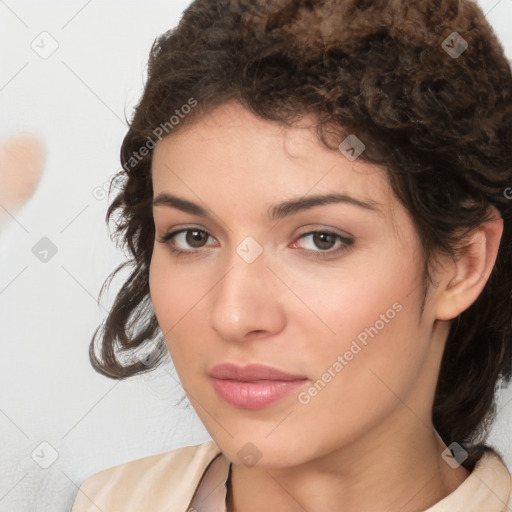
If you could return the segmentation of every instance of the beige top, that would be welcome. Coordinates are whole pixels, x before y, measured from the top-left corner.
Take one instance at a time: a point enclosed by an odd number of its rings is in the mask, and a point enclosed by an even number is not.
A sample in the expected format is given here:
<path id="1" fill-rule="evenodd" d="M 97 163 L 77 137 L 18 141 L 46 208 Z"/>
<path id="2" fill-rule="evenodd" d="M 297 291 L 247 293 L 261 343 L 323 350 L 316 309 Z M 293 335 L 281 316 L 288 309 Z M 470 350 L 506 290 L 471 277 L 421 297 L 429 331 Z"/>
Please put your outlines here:
<path id="1" fill-rule="evenodd" d="M 214 441 L 208 441 L 199 445 L 183 447 L 164 453 L 138 459 L 103 470 L 85 479 L 78 491 L 71 512 L 226 512 L 226 484 L 231 462 L 224 456 Z M 512 476 L 498 455 L 493 452 L 485 452 L 467 479 L 452 493 L 424 512 L 512 512 Z"/>

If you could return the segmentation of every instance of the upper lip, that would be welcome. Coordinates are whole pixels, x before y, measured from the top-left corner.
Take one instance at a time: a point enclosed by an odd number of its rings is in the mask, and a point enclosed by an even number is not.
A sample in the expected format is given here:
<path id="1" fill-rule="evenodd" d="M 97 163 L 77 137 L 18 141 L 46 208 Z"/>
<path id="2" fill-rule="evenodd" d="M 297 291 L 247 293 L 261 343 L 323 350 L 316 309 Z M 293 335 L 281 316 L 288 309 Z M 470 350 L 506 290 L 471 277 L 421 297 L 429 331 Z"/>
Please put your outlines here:
<path id="1" fill-rule="evenodd" d="M 258 364 L 250 364 L 242 366 L 232 363 L 223 363 L 214 366 L 210 372 L 210 376 L 215 378 L 242 381 L 268 380 L 283 381 L 291 381 L 308 379 L 302 375 L 294 375 L 270 366 Z"/>

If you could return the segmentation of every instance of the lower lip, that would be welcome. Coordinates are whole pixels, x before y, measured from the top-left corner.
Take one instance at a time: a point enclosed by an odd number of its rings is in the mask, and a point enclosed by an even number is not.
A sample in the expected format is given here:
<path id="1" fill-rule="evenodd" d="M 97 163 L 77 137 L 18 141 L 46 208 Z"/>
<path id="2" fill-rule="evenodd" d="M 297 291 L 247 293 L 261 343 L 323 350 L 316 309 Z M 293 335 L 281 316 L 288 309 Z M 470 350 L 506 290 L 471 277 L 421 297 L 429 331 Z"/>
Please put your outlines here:
<path id="1" fill-rule="evenodd" d="M 291 381 L 275 381 L 245 382 L 232 380 L 212 378 L 213 386 L 219 396 L 232 406 L 244 409 L 257 409 L 265 407 L 302 387 L 308 381 L 306 379 Z"/>

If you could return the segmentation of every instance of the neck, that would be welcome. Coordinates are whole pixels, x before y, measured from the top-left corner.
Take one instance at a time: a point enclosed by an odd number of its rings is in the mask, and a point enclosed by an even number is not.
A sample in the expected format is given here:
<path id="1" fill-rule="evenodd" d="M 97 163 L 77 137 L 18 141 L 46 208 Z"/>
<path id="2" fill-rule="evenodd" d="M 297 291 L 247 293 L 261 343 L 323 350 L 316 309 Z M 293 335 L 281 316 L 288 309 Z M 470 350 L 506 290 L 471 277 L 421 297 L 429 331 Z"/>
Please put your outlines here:
<path id="1" fill-rule="evenodd" d="M 391 438 L 373 437 L 376 441 L 371 443 L 368 438 L 359 440 L 358 446 L 344 447 L 325 456 L 297 466 L 271 469 L 232 464 L 228 493 L 229 512 L 256 512 L 265 509 L 299 512 L 306 510 L 335 510 L 345 512 L 359 512 L 366 509 L 375 512 L 385 512 L 398 509 L 402 512 L 414 512 L 429 508 L 454 491 L 470 474 L 463 466 L 453 470 L 439 455 L 446 447 L 434 430 L 423 425 L 421 431 L 417 431 L 418 421 L 416 417 L 410 423 L 417 428 L 406 435 L 403 431 Z"/>

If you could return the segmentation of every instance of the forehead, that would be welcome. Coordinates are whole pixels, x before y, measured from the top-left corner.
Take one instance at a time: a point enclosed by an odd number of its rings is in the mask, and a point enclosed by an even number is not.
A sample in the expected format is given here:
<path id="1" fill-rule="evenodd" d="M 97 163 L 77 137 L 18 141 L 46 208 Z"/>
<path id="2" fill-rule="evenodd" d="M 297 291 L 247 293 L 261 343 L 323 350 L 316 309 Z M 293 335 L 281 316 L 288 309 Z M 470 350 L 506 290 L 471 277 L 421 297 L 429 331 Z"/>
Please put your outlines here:
<path id="1" fill-rule="evenodd" d="M 386 171 L 378 166 L 359 159 L 351 161 L 341 152 L 326 148 L 317 137 L 314 127 L 314 118 L 306 116 L 291 127 L 257 117 L 235 102 L 222 105 L 185 128 L 165 138 L 157 144 L 153 154 L 152 169 L 154 196 L 164 191 L 182 195 L 194 201 L 201 200 L 214 210 L 214 206 L 239 208 L 257 215 L 266 214 L 269 207 L 286 199 L 332 193 L 340 193 L 377 205 L 385 222 L 392 226 L 400 222 L 399 215 L 401 206 L 392 191 Z"/>

